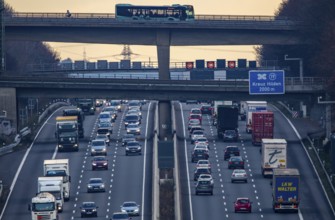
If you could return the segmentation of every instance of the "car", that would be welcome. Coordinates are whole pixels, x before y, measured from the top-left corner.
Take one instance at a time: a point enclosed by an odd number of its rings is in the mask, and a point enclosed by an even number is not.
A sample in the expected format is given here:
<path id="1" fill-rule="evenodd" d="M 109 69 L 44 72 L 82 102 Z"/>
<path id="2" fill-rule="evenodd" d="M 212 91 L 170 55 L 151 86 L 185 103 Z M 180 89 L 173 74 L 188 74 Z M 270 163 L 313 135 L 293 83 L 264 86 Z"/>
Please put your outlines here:
<path id="1" fill-rule="evenodd" d="M 229 141 L 237 142 L 238 140 L 238 132 L 235 130 L 225 130 L 223 134 L 223 140 L 224 142 Z"/>
<path id="2" fill-rule="evenodd" d="M 141 144 L 137 141 L 130 141 L 132 142 L 128 142 L 126 146 L 125 152 L 126 156 L 130 155 L 131 154 L 137 154 L 141 155 L 142 153 L 142 149 Z"/>
<path id="3" fill-rule="evenodd" d="M 231 182 L 233 183 L 237 181 L 242 181 L 246 183 L 248 182 L 248 179 L 246 171 L 243 169 L 234 169 L 232 174 L 231 177 Z"/>
<path id="4" fill-rule="evenodd" d="M 101 169 L 109 170 L 108 169 L 108 161 L 105 156 L 95 156 L 94 158 L 93 156 L 92 163 L 92 170 Z"/>
<path id="5" fill-rule="evenodd" d="M 196 143 L 193 149 L 193 150 L 202 149 L 207 151 L 208 153 L 209 151 L 209 149 L 207 144 L 203 143 L 198 143 L 197 145 Z"/>
<path id="6" fill-rule="evenodd" d="M 252 211 L 252 203 L 249 198 L 237 198 L 234 203 L 234 209 L 235 213 L 238 212 L 247 212 L 251 213 Z"/>
<path id="7" fill-rule="evenodd" d="M 240 156 L 240 149 L 236 146 L 227 146 L 224 151 L 224 160 L 226 160 L 230 158 L 232 156 Z"/>
<path id="8" fill-rule="evenodd" d="M 214 185 L 214 181 L 212 175 L 210 174 L 200 174 L 199 178 L 198 176 L 198 181 L 201 180 L 211 181 L 209 182 L 213 185 Z"/>
<path id="9" fill-rule="evenodd" d="M 126 201 L 128 202 L 124 202 L 120 207 L 121 207 L 121 212 L 126 213 L 130 216 L 139 216 L 140 214 L 140 209 L 139 211 L 140 204 L 139 206 L 136 202 L 132 201 Z"/>
<path id="10" fill-rule="evenodd" d="M 140 135 L 141 131 L 141 129 L 139 125 L 137 124 L 128 124 L 127 129 L 127 134 L 129 134 Z"/>
<path id="11" fill-rule="evenodd" d="M 203 136 L 201 137 L 197 137 L 194 142 L 195 145 L 199 144 L 203 144 L 207 146 L 209 149 L 209 142 L 207 138 Z"/>
<path id="12" fill-rule="evenodd" d="M 108 112 L 110 113 L 112 118 L 112 122 L 116 122 L 115 121 L 117 117 L 117 113 L 118 111 L 115 106 L 108 106 L 104 108 L 103 111 L 104 112 Z"/>
<path id="13" fill-rule="evenodd" d="M 194 144 L 195 140 L 199 137 L 203 137 L 205 135 L 203 130 L 196 130 L 192 132 L 191 137 L 191 144 Z"/>
<path id="14" fill-rule="evenodd" d="M 195 149 L 195 151 L 194 149 L 192 153 L 192 157 L 191 159 L 192 163 L 197 162 L 200 160 L 208 160 L 209 156 L 209 154 L 207 150 L 203 149 Z"/>
<path id="15" fill-rule="evenodd" d="M 211 105 L 202 105 L 200 109 L 201 110 L 201 114 L 203 114 L 212 115 L 212 111 L 213 109 Z"/>
<path id="16" fill-rule="evenodd" d="M 190 114 L 200 114 L 201 116 L 201 110 L 198 108 L 193 108 L 190 110 Z"/>
<path id="17" fill-rule="evenodd" d="M 230 157 L 230 158 L 228 162 L 228 169 L 244 169 L 244 161 L 242 157 L 240 156 L 234 156 Z"/>
<path id="18" fill-rule="evenodd" d="M 135 135 L 133 134 L 125 134 L 124 136 L 123 134 L 122 141 L 122 146 L 126 146 L 128 142 L 132 141 L 136 141 Z"/>
<path id="19" fill-rule="evenodd" d="M 199 130 L 203 131 L 204 129 L 200 126 L 202 125 L 194 125 L 190 127 L 189 132 L 189 134 L 190 138 L 192 134 L 195 130 Z"/>
<path id="20" fill-rule="evenodd" d="M 142 114 L 141 110 L 137 107 L 136 108 L 132 108 L 129 110 L 128 110 L 127 114 L 137 114 L 142 120 Z"/>
<path id="21" fill-rule="evenodd" d="M 201 193 L 210 193 L 208 194 L 213 195 L 213 190 L 214 186 L 210 181 L 206 180 L 199 180 L 198 178 L 198 180 L 195 187 L 195 194 L 197 195 Z"/>
<path id="22" fill-rule="evenodd" d="M 211 171 L 211 164 L 209 160 L 198 160 L 197 165 L 196 163 L 196 167 L 205 167 L 210 169 Z"/>
<path id="23" fill-rule="evenodd" d="M 107 138 L 111 138 L 111 134 L 113 133 L 113 127 L 112 123 L 108 122 L 100 122 L 102 123 L 98 123 L 97 135 L 98 134 L 105 134 L 109 137 Z"/>
<path id="24" fill-rule="evenodd" d="M 87 186 L 87 191 L 88 193 L 93 192 L 105 192 L 105 184 L 102 179 L 103 178 L 90 178 L 88 183 Z"/>
<path id="25" fill-rule="evenodd" d="M 128 102 L 128 108 L 129 110 L 132 106 L 136 106 L 140 108 L 141 111 L 142 109 L 142 105 L 140 101 L 138 100 L 132 100 Z"/>
<path id="26" fill-rule="evenodd" d="M 95 203 L 95 202 L 90 201 L 88 202 L 83 202 L 81 206 L 80 205 L 81 214 L 81 218 L 88 217 L 88 216 L 92 217 L 96 217 L 98 216 L 97 209 L 99 208 Z"/>
<path id="27" fill-rule="evenodd" d="M 97 139 L 99 140 L 94 139 L 96 140 L 92 140 L 92 142 L 90 144 L 91 152 L 91 156 L 101 155 L 105 155 L 106 157 L 107 153 L 107 145 L 105 140 Z"/>
<path id="28" fill-rule="evenodd" d="M 131 219 L 127 213 L 123 212 L 116 212 L 114 213 L 113 214 L 111 220 L 127 220 Z"/>
<path id="29" fill-rule="evenodd" d="M 198 119 L 190 119 L 188 122 L 188 130 L 190 130 L 192 126 L 199 126 L 200 124 L 200 120 Z"/>
<path id="30" fill-rule="evenodd" d="M 193 119 L 197 119 L 201 122 L 199 123 L 202 124 L 202 115 L 200 114 L 190 114 L 189 118 L 187 119 L 189 120 Z"/>
<path id="31" fill-rule="evenodd" d="M 98 119 L 99 123 L 102 122 L 112 122 L 113 120 L 112 121 L 112 117 L 111 113 L 106 111 L 107 112 L 101 112 L 99 115 Z"/>
<path id="32" fill-rule="evenodd" d="M 95 140 L 104 140 L 109 147 L 110 145 L 110 140 L 108 136 L 106 135 L 108 134 L 101 133 L 99 134 L 98 132 L 95 138 Z"/>
<path id="33" fill-rule="evenodd" d="M 194 172 L 194 181 L 197 181 L 200 175 L 203 174 L 211 174 L 211 172 L 209 168 L 199 167 L 200 168 L 196 168 Z"/>
<path id="34" fill-rule="evenodd" d="M 127 128 L 128 124 L 141 124 L 141 120 L 139 115 L 135 114 L 127 114 L 124 119 L 125 129 Z"/>
<path id="35" fill-rule="evenodd" d="M 121 112 L 122 111 L 122 107 L 121 100 L 113 100 L 110 102 L 110 106 L 111 106 L 115 107 L 118 112 Z"/>

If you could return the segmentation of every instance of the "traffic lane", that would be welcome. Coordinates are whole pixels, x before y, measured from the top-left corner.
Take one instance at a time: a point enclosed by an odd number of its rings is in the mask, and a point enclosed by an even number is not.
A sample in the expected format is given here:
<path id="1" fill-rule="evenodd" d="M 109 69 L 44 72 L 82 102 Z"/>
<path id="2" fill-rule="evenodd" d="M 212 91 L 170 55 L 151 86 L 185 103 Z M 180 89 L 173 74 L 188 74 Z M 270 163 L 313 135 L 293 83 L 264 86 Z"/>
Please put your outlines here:
<path id="1" fill-rule="evenodd" d="M 300 190 L 301 202 L 300 209 L 304 219 L 330 219 L 334 218 L 334 215 L 324 192 L 312 165 L 304 149 L 295 133 L 284 117 L 277 110 L 273 109 L 275 116 L 275 123 L 277 127 L 281 130 L 285 131 L 283 138 L 285 138 L 288 142 L 287 157 L 288 163 L 288 167 L 298 168 L 301 175 L 301 185 Z"/>

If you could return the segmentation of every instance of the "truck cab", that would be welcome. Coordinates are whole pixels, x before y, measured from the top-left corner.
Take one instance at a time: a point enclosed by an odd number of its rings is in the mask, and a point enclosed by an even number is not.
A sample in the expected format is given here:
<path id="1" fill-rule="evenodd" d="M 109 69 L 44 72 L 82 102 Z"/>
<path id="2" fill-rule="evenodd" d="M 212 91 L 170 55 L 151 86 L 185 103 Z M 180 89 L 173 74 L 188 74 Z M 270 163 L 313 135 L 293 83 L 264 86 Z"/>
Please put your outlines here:
<path id="1" fill-rule="evenodd" d="M 55 197 L 52 194 L 45 192 L 37 194 L 35 197 L 32 198 L 31 204 L 28 205 L 28 210 L 31 211 L 32 220 L 36 220 L 45 219 L 55 220 L 58 219 L 58 213 L 57 208 L 56 201 Z"/>

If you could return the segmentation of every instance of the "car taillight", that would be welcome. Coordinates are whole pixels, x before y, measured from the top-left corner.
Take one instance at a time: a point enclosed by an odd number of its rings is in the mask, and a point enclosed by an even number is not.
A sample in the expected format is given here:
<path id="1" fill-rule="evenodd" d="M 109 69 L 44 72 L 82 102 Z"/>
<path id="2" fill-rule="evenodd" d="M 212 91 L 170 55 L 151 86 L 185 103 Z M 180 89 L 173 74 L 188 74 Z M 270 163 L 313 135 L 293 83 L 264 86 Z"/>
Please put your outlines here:
<path id="1" fill-rule="evenodd" d="M 232 164 L 231 160 L 230 162 L 229 160 L 229 164 Z"/>
<path id="2" fill-rule="evenodd" d="M 240 162 L 240 164 L 243 164 L 243 162 Z"/>

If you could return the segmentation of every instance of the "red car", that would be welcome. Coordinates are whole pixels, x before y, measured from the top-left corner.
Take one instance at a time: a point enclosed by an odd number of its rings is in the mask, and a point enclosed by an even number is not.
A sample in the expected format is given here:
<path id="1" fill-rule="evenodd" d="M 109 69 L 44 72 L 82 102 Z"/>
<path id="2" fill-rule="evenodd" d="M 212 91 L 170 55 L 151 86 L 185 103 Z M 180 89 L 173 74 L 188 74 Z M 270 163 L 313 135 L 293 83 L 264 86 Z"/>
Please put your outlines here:
<path id="1" fill-rule="evenodd" d="M 248 199 L 250 198 L 237 198 L 235 202 L 234 203 L 235 214 L 237 212 L 247 212 L 251 213 L 252 209 L 252 204 L 251 206 L 252 202 Z"/>

